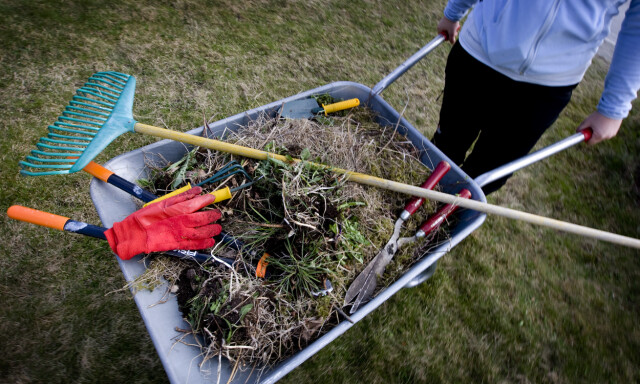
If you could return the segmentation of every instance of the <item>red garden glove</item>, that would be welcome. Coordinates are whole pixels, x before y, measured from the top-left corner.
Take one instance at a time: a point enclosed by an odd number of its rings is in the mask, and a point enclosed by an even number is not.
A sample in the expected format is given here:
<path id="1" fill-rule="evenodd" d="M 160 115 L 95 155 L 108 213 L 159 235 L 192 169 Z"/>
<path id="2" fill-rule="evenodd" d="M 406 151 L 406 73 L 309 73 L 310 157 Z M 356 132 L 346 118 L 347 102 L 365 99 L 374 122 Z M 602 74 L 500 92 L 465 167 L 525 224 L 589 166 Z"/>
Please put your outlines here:
<path id="1" fill-rule="evenodd" d="M 138 254 L 165 251 L 177 249 L 202 249 L 211 247 L 216 243 L 212 237 L 221 233 L 221 226 L 213 223 L 221 217 L 220 211 L 216 210 L 197 212 L 201 208 L 210 204 L 215 200 L 215 196 L 208 194 L 200 196 L 201 188 L 196 187 L 171 198 L 154 203 L 133 213 L 122 221 L 114 223 L 112 228 L 105 232 L 106 237 L 113 251 L 123 260 L 127 260 Z"/>

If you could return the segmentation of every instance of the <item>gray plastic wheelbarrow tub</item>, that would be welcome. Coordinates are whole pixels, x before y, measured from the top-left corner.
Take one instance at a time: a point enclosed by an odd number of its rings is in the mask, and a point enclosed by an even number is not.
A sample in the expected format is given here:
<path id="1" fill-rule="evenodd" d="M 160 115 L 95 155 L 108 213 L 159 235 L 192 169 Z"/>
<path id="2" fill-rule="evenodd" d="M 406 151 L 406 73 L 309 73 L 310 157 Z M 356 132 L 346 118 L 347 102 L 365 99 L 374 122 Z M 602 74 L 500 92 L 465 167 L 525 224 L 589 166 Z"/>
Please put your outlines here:
<path id="1" fill-rule="evenodd" d="M 179 312 L 176 298 L 172 295 L 162 304 L 157 303 L 166 300 L 167 283 L 152 290 L 135 293 L 134 298 L 171 383 L 193 383 L 216 382 L 219 368 L 221 372 L 221 382 L 226 383 L 234 367 L 223 357 L 220 368 L 216 358 L 203 364 L 199 349 L 193 346 L 194 341 L 176 330 L 190 328 Z M 264 113 L 274 117 L 282 103 L 321 94 L 328 94 L 337 99 L 359 98 L 362 104 L 377 112 L 381 126 L 398 126 L 400 133 L 405 134 L 421 152 L 421 161 L 431 169 L 439 162 L 448 159 L 407 121 L 380 97 L 379 93 L 361 84 L 352 82 L 335 82 L 270 104 L 229 117 L 210 125 L 213 134 L 220 135 L 226 129 L 235 130 Z M 355 322 L 359 321 L 404 287 L 411 287 L 426 279 L 438 260 L 482 224 L 487 215 L 469 210 L 460 210 L 454 223 L 449 229 L 449 239 L 424 255 L 396 281 L 381 292 L 350 317 Z M 145 165 L 148 161 L 175 161 L 182 157 L 190 148 L 184 144 L 168 140 L 163 140 L 116 157 L 107 162 L 105 166 L 119 175 L 131 181 L 146 177 L 148 170 Z M 238 372 L 232 383 L 273 383 L 290 372 L 349 329 L 354 324 L 344 320 L 305 348 L 283 362 L 259 373 L 257 369 L 252 372 Z M 90 189 L 92 199 L 104 227 L 111 227 L 114 222 L 121 220 L 137 209 L 134 199 L 123 191 L 93 178 Z M 480 187 L 458 167 L 452 163 L 452 168 L 439 184 L 445 193 L 455 194 L 463 188 L 471 190 L 472 199 L 487 202 Z M 138 257 L 127 261 L 117 259 L 127 281 L 131 281 L 144 272 L 145 266 Z M 187 132 L 196 135 L 202 135 L 203 126 Z"/>

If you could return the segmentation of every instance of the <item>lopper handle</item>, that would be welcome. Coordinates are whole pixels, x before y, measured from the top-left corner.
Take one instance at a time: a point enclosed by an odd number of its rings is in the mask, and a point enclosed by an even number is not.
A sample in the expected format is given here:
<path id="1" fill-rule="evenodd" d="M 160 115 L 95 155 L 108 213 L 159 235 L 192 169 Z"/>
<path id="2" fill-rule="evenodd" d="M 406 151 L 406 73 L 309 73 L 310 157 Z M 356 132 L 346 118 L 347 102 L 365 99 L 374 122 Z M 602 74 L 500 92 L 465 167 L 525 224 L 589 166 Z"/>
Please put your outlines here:
<path id="1" fill-rule="evenodd" d="M 445 161 L 441 161 L 436 167 L 429 177 L 420 187 L 424 189 L 433 189 L 446 173 L 451 169 L 451 165 Z M 413 214 L 421 207 L 425 200 L 424 198 L 413 197 L 407 204 L 403 210 L 408 213 L 409 216 Z"/>
<path id="2" fill-rule="evenodd" d="M 64 230 L 64 226 L 70 218 L 53 214 L 22 206 L 18 205 L 14 205 L 8 208 L 7 213 L 8 216 L 13 219 L 59 230 Z"/>
<path id="3" fill-rule="evenodd" d="M 109 178 L 115 174 L 111 171 L 95 162 L 91 161 L 83 169 L 84 171 L 104 182 L 108 182 Z"/>
<path id="4" fill-rule="evenodd" d="M 425 236 L 430 233 L 434 230 L 438 228 L 451 214 L 457 210 L 458 205 L 452 204 L 446 204 L 432 216 L 424 223 L 420 226 L 419 231 L 423 231 L 421 232 L 419 237 Z M 464 189 L 459 192 L 458 196 L 461 198 L 468 199 L 471 197 L 471 193 L 468 189 Z"/>
<path id="5" fill-rule="evenodd" d="M 78 233 L 89 236 L 102 239 L 106 239 L 104 235 L 105 228 L 92 225 L 82 222 L 74 221 L 67 217 L 57 215 L 18 205 L 13 205 L 6 211 L 10 218 L 58 230 Z"/>
<path id="6" fill-rule="evenodd" d="M 443 42 L 445 41 L 445 36 L 439 34 L 417 52 L 395 69 L 372 88 L 371 93 L 373 95 L 378 95 L 385 89 L 419 61 Z"/>
<path id="7" fill-rule="evenodd" d="M 323 106 L 325 116 L 330 113 L 331 113 L 352 108 L 359 106 L 360 102 L 358 98 L 355 98 L 327 105 L 322 104 L 322 108 Z"/>
<path id="8" fill-rule="evenodd" d="M 95 177 L 116 187 L 148 203 L 158 198 L 157 196 L 135 184 L 121 177 L 97 163 L 92 161 L 82 169 Z M 167 251 L 167 253 L 181 258 L 186 257 L 193 257 L 199 261 L 208 261 L 208 256 L 197 252 L 184 250 Z M 87 224 L 87 228 L 83 228 L 82 231 L 76 230 L 72 230 L 72 232 L 83 232 L 83 234 L 104 239 L 104 235 L 100 234 L 103 228 L 94 226 Z M 221 231 L 222 242 L 231 246 L 238 250 L 242 249 L 242 244 L 236 239 Z M 231 198 L 230 191 L 227 187 L 227 191 L 221 190 L 218 193 L 221 197 L 216 196 L 216 201 L 225 200 L 224 196 L 229 195 L 226 199 Z M 79 224 L 73 227 L 68 224 L 74 220 L 69 220 L 63 229 L 68 230 L 75 228 L 79 228 Z M 42 212 L 43 213 L 49 215 L 48 213 Z M 265 270 L 262 275 L 265 275 Z M 266 271 L 266 264 L 264 268 Z"/>

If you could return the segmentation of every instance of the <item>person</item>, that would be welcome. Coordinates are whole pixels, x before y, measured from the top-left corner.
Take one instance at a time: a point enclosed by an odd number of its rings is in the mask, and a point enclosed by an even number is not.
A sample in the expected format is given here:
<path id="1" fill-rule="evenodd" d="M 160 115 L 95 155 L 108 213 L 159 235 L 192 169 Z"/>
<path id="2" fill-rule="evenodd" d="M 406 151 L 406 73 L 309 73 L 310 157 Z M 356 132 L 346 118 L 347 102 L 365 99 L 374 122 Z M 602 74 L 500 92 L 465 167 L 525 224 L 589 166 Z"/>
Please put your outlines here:
<path id="1" fill-rule="evenodd" d="M 446 36 L 453 46 L 448 57 L 445 72 L 445 83 L 439 123 L 431 141 L 472 178 L 526 155 L 535 145 L 546 129 L 552 125 L 571 98 L 572 92 L 583 77 L 599 47 L 608 34 L 611 21 L 626 0 L 595 0 L 589 1 L 567 0 L 449 0 L 436 30 Z M 577 130 L 591 128 L 594 133 L 587 144 L 595 144 L 615 136 L 628 113 L 640 87 L 640 0 L 630 0 L 605 81 L 604 89 L 596 109 L 582 121 Z M 483 187 L 485 194 L 494 192 L 505 184 L 508 176 Z M 471 8 L 470 12 L 460 32 L 460 21 Z"/>

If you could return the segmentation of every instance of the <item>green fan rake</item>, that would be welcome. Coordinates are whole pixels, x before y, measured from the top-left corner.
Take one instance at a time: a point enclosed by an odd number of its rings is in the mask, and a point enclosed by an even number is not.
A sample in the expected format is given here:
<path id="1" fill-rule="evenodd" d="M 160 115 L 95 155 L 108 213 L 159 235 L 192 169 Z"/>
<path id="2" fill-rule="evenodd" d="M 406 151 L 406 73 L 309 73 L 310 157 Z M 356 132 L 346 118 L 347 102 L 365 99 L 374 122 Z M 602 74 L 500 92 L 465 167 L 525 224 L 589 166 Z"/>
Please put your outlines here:
<path id="1" fill-rule="evenodd" d="M 48 137 L 42 137 L 36 145 L 38 149 L 31 151 L 31 156 L 27 156 L 25 161 L 20 162 L 22 175 L 35 176 L 72 173 L 81 170 L 113 140 L 122 133 L 134 130 L 135 122 L 132 115 L 132 109 L 135 86 L 135 77 L 117 72 L 100 72 L 94 74 L 76 93 L 54 124 L 48 126 Z"/>
<path id="2" fill-rule="evenodd" d="M 20 162 L 22 174 L 32 176 L 75 173 L 81 170 L 88 164 L 107 146 L 120 135 L 127 132 L 135 132 L 194 145 L 240 156 L 260 160 L 275 159 L 285 162 L 301 162 L 299 159 L 211 139 L 143 124 L 134 120 L 132 111 L 135 86 L 135 77 L 117 72 L 98 72 L 92 76 L 76 93 L 57 121 L 48 127 L 49 133 L 37 143 L 38 150 L 32 151 L 25 161 Z M 307 165 L 325 169 L 344 176 L 347 180 L 362 184 L 455 205 L 465 208 L 544 226 L 567 232 L 640 249 L 640 240 L 589 228 L 469 199 L 463 199 L 447 194 L 330 166 L 306 162 Z"/>
<path id="3" fill-rule="evenodd" d="M 80 171 L 88 164 L 106 147 L 119 136 L 127 132 L 138 132 L 161 138 L 168 139 L 252 158 L 266 159 L 268 156 L 266 152 L 179 132 L 143 124 L 134 120 L 132 112 L 136 81 L 134 76 L 111 71 L 94 73 L 77 92 L 53 125 L 49 125 L 47 137 L 42 137 L 37 144 L 37 150 L 33 150 L 25 160 L 20 162 L 21 174 L 29 176 L 39 176 L 74 173 Z"/>

